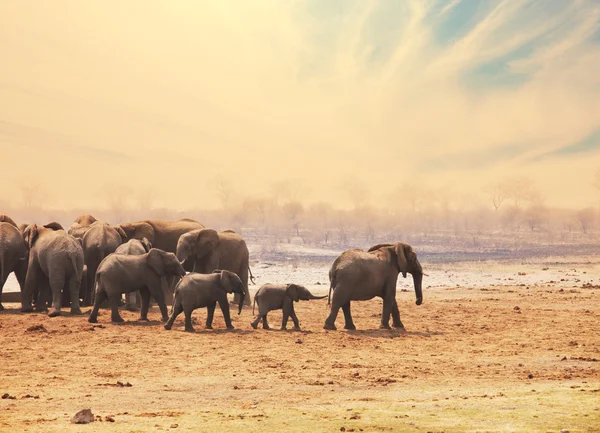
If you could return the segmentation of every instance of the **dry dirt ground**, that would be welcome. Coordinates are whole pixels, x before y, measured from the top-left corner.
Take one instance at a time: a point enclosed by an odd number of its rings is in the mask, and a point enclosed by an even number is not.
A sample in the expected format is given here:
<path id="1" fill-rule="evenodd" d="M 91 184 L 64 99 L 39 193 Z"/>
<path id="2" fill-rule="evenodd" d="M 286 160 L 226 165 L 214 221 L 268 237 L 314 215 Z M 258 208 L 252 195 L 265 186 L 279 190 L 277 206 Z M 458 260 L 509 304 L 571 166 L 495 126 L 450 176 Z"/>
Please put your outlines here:
<path id="1" fill-rule="evenodd" d="M 215 312 L 215 331 L 203 330 L 205 311 L 195 311 L 197 334 L 184 333 L 182 315 L 171 332 L 163 329 L 155 306 L 149 323 L 137 322 L 135 313 L 123 312 L 126 324 L 112 325 L 108 311 L 103 311 L 96 326 L 88 323 L 85 316 L 50 318 L 40 314 L 19 314 L 17 304 L 7 304 L 0 317 L 0 431 L 123 432 L 171 431 L 215 432 L 318 431 L 494 432 L 499 431 L 548 432 L 600 432 L 600 287 L 559 288 L 550 283 L 546 285 L 462 288 L 452 287 L 427 289 L 423 306 L 414 306 L 414 293 L 398 292 L 398 303 L 407 332 L 378 330 L 381 301 L 355 302 L 352 307 L 358 331 L 326 331 L 321 328 L 327 313 L 325 301 L 299 302 L 296 307 L 304 332 L 251 330 L 252 312 L 247 309 L 233 320 L 237 330 L 226 332 L 220 311 Z M 86 426 L 71 424 L 70 417 L 83 408 L 91 408 L 97 420 Z M 270 325 L 279 328 L 281 314 L 271 313 Z M 341 311 L 336 325 L 344 327 Z"/>

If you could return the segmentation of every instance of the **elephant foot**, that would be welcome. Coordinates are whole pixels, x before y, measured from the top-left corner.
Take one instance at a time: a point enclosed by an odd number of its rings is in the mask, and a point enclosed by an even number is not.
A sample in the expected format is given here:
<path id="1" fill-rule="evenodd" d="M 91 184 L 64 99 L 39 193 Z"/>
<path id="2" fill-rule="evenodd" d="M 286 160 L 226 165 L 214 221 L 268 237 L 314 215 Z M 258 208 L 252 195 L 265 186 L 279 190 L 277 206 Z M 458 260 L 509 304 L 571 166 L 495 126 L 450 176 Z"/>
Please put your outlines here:
<path id="1" fill-rule="evenodd" d="M 227 328 L 229 330 L 233 330 L 235 329 L 233 325 L 228 325 Z"/>
<path id="2" fill-rule="evenodd" d="M 53 309 L 48 313 L 48 317 L 56 317 L 61 315 L 61 314 L 60 310 Z"/>
<path id="3" fill-rule="evenodd" d="M 212 330 L 213 328 L 211 324 L 207 324 L 206 326 L 205 324 L 205 329 Z"/>
<path id="4" fill-rule="evenodd" d="M 173 326 L 167 323 L 164 325 L 164 329 L 167 330 L 171 330 L 172 327 Z"/>
<path id="5" fill-rule="evenodd" d="M 293 329 L 296 331 L 300 331 L 302 329 L 298 326 L 295 326 Z"/>
<path id="6" fill-rule="evenodd" d="M 257 323 L 251 322 L 251 325 L 253 329 L 257 329 L 258 325 Z"/>
<path id="7" fill-rule="evenodd" d="M 116 317 L 112 317 L 111 320 L 113 323 L 120 323 L 124 322 L 124 319 L 122 317 L 118 316 Z"/>
<path id="8" fill-rule="evenodd" d="M 324 327 L 323 328 L 323 329 L 328 330 L 337 330 L 336 326 L 334 325 L 330 325 L 332 324 L 325 323 Z"/>
<path id="9" fill-rule="evenodd" d="M 89 316 L 88 321 L 90 323 L 97 323 L 97 317 L 95 316 Z"/>
<path id="10" fill-rule="evenodd" d="M 48 308 L 46 307 L 42 307 L 36 306 L 34 310 L 36 311 L 34 312 L 44 312 L 48 311 Z"/>
<path id="11" fill-rule="evenodd" d="M 70 310 L 70 314 L 73 315 L 82 315 L 83 313 L 81 309 L 80 308 L 74 309 L 73 308 Z"/>
<path id="12" fill-rule="evenodd" d="M 147 321 L 145 322 L 149 321 L 148 317 L 146 316 L 140 316 L 138 319 L 138 321 Z"/>
<path id="13" fill-rule="evenodd" d="M 287 327 L 285 326 L 283 326 L 279 329 L 282 331 L 286 331 L 287 329 Z"/>
<path id="14" fill-rule="evenodd" d="M 398 329 L 400 330 L 405 329 L 403 324 L 401 323 L 397 323 L 399 324 L 393 324 L 393 328 Z"/>
<path id="15" fill-rule="evenodd" d="M 352 330 L 352 331 L 356 330 L 356 328 L 354 324 L 349 324 L 351 325 L 345 325 L 344 329 L 348 330 Z"/>
<path id="16" fill-rule="evenodd" d="M 125 310 L 132 312 L 138 312 L 139 310 L 140 309 L 136 306 L 125 306 Z"/>
<path id="17" fill-rule="evenodd" d="M 169 317 L 168 316 L 164 316 L 162 317 L 161 318 L 161 322 L 166 323 L 169 319 Z"/>
<path id="18" fill-rule="evenodd" d="M 5 309 L 3 305 L 0 303 L 0 311 L 3 311 Z"/>
<path id="19" fill-rule="evenodd" d="M 390 324 L 381 324 L 379 327 L 379 329 L 385 329 L 389 330 L 392 328 L 388 325 Z"/>
<path id="20" fill-rule="evenodd" d="M 34 311 L 33 307 L 32 306 L 28 306 L 26 307 L 22 307 L 20 311 L 23 313 L 30 313 Z"/>
<path id="21" fill-rule="evenodd" d="M 186 326 L 185 329 L 186 332 L 195 333 L 195 329 L 194 328 L 190 326 L 191 327 Z"/>

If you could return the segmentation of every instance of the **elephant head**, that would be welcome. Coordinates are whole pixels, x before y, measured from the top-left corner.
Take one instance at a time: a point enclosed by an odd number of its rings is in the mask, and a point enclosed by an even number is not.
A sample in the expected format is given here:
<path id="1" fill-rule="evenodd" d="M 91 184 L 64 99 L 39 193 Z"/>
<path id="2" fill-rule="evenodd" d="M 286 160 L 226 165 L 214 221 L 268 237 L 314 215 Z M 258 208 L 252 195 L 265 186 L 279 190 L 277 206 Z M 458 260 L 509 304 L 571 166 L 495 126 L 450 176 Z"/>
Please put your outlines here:
<path id="1" fill-rule="evenodd" d="M 416 254 L 410 245 L 400 242 L 393 244 L 379 244 L 369 248 L 369 252 L 384 248 L 386 248 L 394 252 L 391 256 L 395 256 L 395 264 L 400 272 L 405 279 L 409 272 L 413 277 L 417 305 L 421 305 L 423 300 L 422 291 L 422 285 L 423 271 Z"/>
<path id="2" fill-rule="evenodd" d="M 88 226 L 92 224 L 97 221 L 97 219 L 91 215 L 87 214 L 86 215 L 82 215 L 75 219 L 72 225 L 72 226 L 76 224 L 80 225 L 81 226 Z"/>
<path id="3" fill-rule="evenodd" d="M 122 223 L 118 225 L 113 227 L 120 235 L 122 239 L 123 243 L 129 240 L 134 239 L 142 240 L 145 236 L 150 242 L 154 242 L 155 236 L 154 228 L 149 223 L 142 221 L 138 222 L 128 223 Z"/>
<path id="4" fill-rule="evenodd" d="M 30 224 L 30 225 L 26 227 L 23 233 L 23 237 L 28 249 L 31 250 L 31 249 L 35 243 L 39 235 L 39 229 L 37 225 L 35 224 Z"/>
<path id="5" fill-rule="evenodd" d="M 238 275 L 230 271 L 224 270 L 216 270 L 212 273 L 216 273 L 220 274 L 220 284 L 223 289 L 228 293 L 236 293 L 240 295 L 240 301 L 238 311 L 238 315 L 241 314 L 244 302 L 245 291 L 244 290 L 244 286 L 241 280 Z"/>
<path id="6" fill-rule="evenodd" d="M 186 273 L 174 253 L 165 252 L 159 249 L 153 248 L 147 253 L 147 262 L 150 268 L 160 277 L 175 275 L 181 277 L 185 276 Z"/>
<path id="7" fill-rule="evenodd" d="M 219 243 L 219 236 L 216 230 L 210 229 L 199 229 L 191 231 L 180 236 L 178 242 L 176 252 L 177 258 L 182 262 L 194 255 L 199 260 L 208 254 L 212 253 Z"/>
<path id="8" fill-rule="evenodd" d="M 140 241 L 146 252 L 148 252 L 152 249 L 152 245 L 150 241 L 145 237 Z"/>
<path id="9" fill-rule="evenodd" d="M 19 228 L 15 222 L 9 216 L 2 214 L 0 214 L 0 222 L 5 222 L 10 224 L 17 228 Z"/>
<path id="10" fill-rule="evenodd" d="M 306 287 L 300 285 L 294 284 L 288 284 L 287 286 L 286 293 L 294 302 L 298 302 L 300 300 L 324 299 L 327 295 L 323 296 L 316 296 L 311 293 Z"/>
<path id="11" fill-rule="evenodd" d="M 43 227 L 50 229 L 54 231 L 58 231 L 60 230 L 64 231 L 64 229 L 60 223 L 54 221 L 44 225 Z"/>

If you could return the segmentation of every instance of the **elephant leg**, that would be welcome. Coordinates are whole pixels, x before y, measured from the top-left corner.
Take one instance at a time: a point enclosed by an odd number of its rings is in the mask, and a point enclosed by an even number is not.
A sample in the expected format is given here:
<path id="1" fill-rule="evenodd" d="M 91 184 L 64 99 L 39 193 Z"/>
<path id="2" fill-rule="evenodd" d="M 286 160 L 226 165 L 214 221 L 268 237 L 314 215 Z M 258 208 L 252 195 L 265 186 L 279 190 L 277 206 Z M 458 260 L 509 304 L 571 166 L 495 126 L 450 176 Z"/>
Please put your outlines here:
<path id="1" fill-rule="evenodd" d="M 266 330 L 270 329 L 267 318 L 267 313 L 263 313 L 265 314 L 262 317 L 262 321 L 263 329 L 267 329 Z"/>
<path id="2" fill-rule="evenodd" d="M 77 315 L 82 314 L 81 307 L 80 309 L 79 295 L 80 281 L 77 280 L 76 276 L 72 275 L 69 279 L 67 283 L 67 290 L 65 290 L 70 296 L 70 311 L 72 315 Z"/>
<path id="3" fill-rule="evenodd" d="M 287 324 L 289 316 L 289 314 L 288 312 L 284 310 L 283 312 L 282 319 L 281 330 L 286 330 L 287 328 Z"/>
<path id="4" fill-rule="evenodd" d="M 160 279 L 153 284 L 150 284 L 148 287 L 152 296 L 153 296 L 157 303 L 159 307 L 161 314 L 161 321 L 165 323 L 168 319 L 168 311 L 165 302 L 165 294 L 162 288 L 162 285 Z"/>
<path id="5" fill-rule="evenodd" d="M 399 309 L 396 301 L 395 303 L 395 300 L 392 306 L 392 315 L 393 327 L 396 328 L 404 328 L 404 325 L 401 323 Z"/>
<path id="6" fill-rule="evenodd" d="M 339 293 L 339 289 L 336 289 L 333 294 L 330 313 L 325 322 L 324 329 L 329 330 L 336 330 L 335 321 L 337 317 L 340 307 L 341 309 L 342 303 L 340 302 L 339 295 L 335 296 Z"/>
<path id="7" fill-rule="evenodd" d="M 50 317 L 55 317 L 60 315 L 62 296 L 62 292 L 64 288 L 65 284 L 65 278 L 64 274 L 60 273 L 56 273 L 51 276 L 49 280 L 52 297 L 52 307 L 47 315 Z"/>
<path id="8" fill-rule="evenodd" d="M 219 305 L 221 309 L 227 328 L 228 329 L 232 330 L 234 328 L 231 322 L 229 304 L 227 299 L 225 295 L 224 299 L 220 300 L 219 301 Z"/>
<path id="9" fill-rule="evenodd" d="M 126 310 L 134 312 L 139 310 L 137 306 L 137 300 L 136 302 L 137 296 L 137 292 L 131 292 L 125 294 L 126 303 L 125 308 Z"/>
<path id="10" fill-rule="evenodd" d="M 244 306 L 251 306 L 251 298 L 248 287 L 248 264 L 242 266 L 242 269 L 237 273 L 244 286 Z M 240 301 L 240 295 L 234 292 L 234 298 L 232 303 L 238 305 L 239 305 Z"/>
<path id="11" fill-rule="evenodd" d="M 393 304 L 395 304 L 395 299 L 390 296 L 386 296 L 383 300 L 383 308 L 381 320 L 380 329 L 391 329 L 389 325 L 390 316 L 393 308 Z"/>
<path id="12" fill-rule="evenodd" d="M 139 320 L 145 321 L 149 321 L 147 316 L 149 308 L 150 302 L 150 291 L 146 288 L 142 288 L 139 292 L 142 300 Z"/>
<path id="13" fill-rule="evenodd" d="M 207 315 L 205 329 L 213 329 L 212 324 L 213 321 L 216 304 L 216 302 L 210 303 L 212 304 L 207 305 Z"/>
<path id="14" fill-rule="evenodd" d="M 170 330 L 177 316 L 183 312 L 183 308 L 181 304 L 182 303 L 177 302 L 173 307 L 172 315 L 168 318 L 170 319 L 165 323 L 164 327 L 166 330 Z"/>
<path id="15" fill-rule="evenodd" d="M 292 304 L 292 306 L 291 317 L 294 323 L 294 329 L 296 330 L 300 330 L 299 321 L 297 317 L 294 309 Z"/>
<path id="16" fill-rule="evenodd" d="M 262 313 L 259 308 L 259 313 L 251 323 L 251 326 L 255 329 L 257 329 L 259 321 L 260 322 L 264 317 L 266 315 Z"/>
<path id="17" fill-rule="evenodd" d="M 93 323 L 97 323 L 97 318 L 99 310 L 101 304 L 107 300 L 107 294 L 105 290 L 104 290 L 98 289 L 100 290 L 96 290 L 95 296 L 95 300 L 93 308 L 88 319 L 88 322 Z"/>
<path id="18" fill-rule="evenodd" d="M 116 293 L 118 294 L 110 294 L 108 297 L 109 303 L 111 310 L 111 321 L 117 323 L 124 322 L 123 318 L 120 316 L 118 306 L 119 308 L 119 302 L 121 298 L 121 293 Z"/>
<path id="19" fill-rule="evenodd" d="M 348 302 L 341 306 L 344 314 L 345 324 L 344 329 L 351 330 L 356 330 L 351 314 L 351 308 L 350 306 L 351 304 L 349 300 Z"/>
<path id="20" fill-rule="evenodd" d="M 86 289 L 84 293 L 83 300 L 83 306 L 87 306 L 95 304 L 95 289 L 94 291 L 95 283 L 95 278 L 98 265 L 97 263 L 92 264 L 90 263 L 87 267 L 87 271 L 86 276 L 87 280 Z"/>
<path id="21" fill-rule="evenodd" d="M 39 278 L 38 277 L 41 272 L 37 263 L 32 259 L 27 272 L 25 279 L 25 289 L 21 291 L 21 301 L 22 305 L 21 312 L 33 312 L 34 309 L 32 305 L 32 301 L 34 301 L 37 308 L 38 305 L 38 296 L 37 291 L 39 287 L 38 282 Z"/>
<path id="22" fill-rule="evenodd" d="M 193 328 L 192 321 L 192 309 L 186 309 L 184 310 L 185 318 L 185 331 L 190 332 L 195 332 L 195 329 Z"/>

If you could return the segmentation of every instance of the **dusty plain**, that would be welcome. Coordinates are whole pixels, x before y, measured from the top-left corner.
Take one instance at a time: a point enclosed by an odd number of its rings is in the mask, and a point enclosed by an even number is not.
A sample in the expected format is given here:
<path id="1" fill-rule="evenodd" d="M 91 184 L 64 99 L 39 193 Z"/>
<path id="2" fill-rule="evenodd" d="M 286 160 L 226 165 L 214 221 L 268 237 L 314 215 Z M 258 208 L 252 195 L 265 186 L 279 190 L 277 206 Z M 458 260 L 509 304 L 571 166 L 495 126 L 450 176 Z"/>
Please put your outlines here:
<path id="1" fill-rule="evenodd" d="M 86 316 L 65 316 L 51 319 L 42 314 L 20 314 L 18 304 L 7 304 L 0 316 L 0 432 L 78 431 L 101 432 L 190 431 L 199 432 L 335 431 L 478 432 L 595 432 L 600 431 L 600 274 L 597 260 L 593 258 L 544 262 L 472 264 L 430 267 L 424 286 L 424 304 L 417 308 L 409 279 L 400 279 L 397 297 L 406 332 L 378 329 L 382 301 L 355 302 L 351 307 L 358 331 L 343 331 L 343 314 L 338 315 L 338 332 L 321 329 L 328 311 L 325 301 L 299 302 L 296 307 L 303 331 L 278 331 L 282 314 L 273 311 L 268 318 L 273 330 L 251 329 L 252 311 L 246 307 L 240 316 L 233 314 L 235 331 L 225 331 L 221 313 L 216 309 L 214 330 L 203 330 L 204 310 L 194 312 L 196 334 L 184 333 L 182 315 L 170 332 L 163 329 L 156 306 L 150 313 L 151 322 L 137 322 L 137 314 L 124 311 L 125 324 L 111 325 L 109 311 L 102 310 L 98 324 L 88 324 Z M 326 273 L 296 264 L 292 267 L 255 264 L 258 285 L 274 278 L 269 269 L 289 273 L 281 277 L 305 284 L 318 294 L 326 292 Z M 70 417 L 85 407 L 91 409 L 97 420 L 87 425 L 71 424 Z M 325 275 L 315 282 L 314 274 Z"/>

